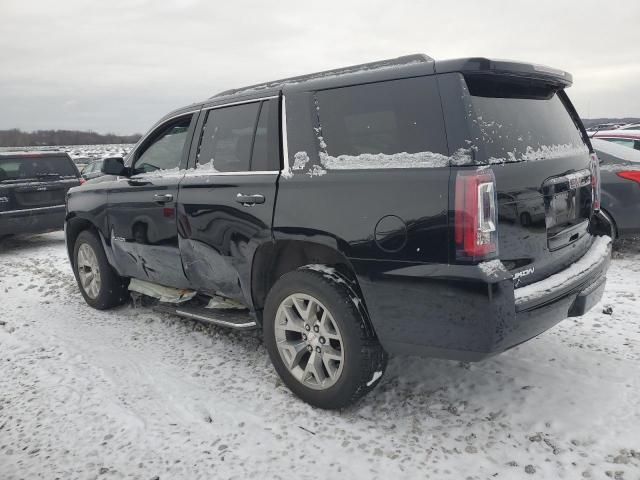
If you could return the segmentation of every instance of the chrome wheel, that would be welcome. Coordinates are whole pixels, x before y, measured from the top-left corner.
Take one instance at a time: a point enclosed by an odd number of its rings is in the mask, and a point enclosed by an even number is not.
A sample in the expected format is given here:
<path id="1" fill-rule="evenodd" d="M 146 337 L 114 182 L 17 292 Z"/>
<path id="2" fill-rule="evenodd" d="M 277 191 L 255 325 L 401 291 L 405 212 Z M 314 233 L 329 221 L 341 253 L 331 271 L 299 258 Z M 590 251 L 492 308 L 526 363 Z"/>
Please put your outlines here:
<path id="1" fill-rule="evenodd" d="M 96 299 L 100 291 L 101 281 L 99 264 L 96 254 L 92 247 L 88 243 L 83 243 L 78 250 L 76 262 L 77 266 L 79 280 L 82 287 L 87 296 L 92 299 Z"/>
<path id="2" fill-rule="evenodd" d="M 274 332 L 278 351 L 285 365 L 293 376 L 307 387 L 318 390 L 326 389 L 335 384 L 340 377 L 344 363 L 344 343 L 338 326 L 328 309 L 317 299 L 307 294 L 295 293 L 284 299 L 279 306 L 276 315 Z"/>

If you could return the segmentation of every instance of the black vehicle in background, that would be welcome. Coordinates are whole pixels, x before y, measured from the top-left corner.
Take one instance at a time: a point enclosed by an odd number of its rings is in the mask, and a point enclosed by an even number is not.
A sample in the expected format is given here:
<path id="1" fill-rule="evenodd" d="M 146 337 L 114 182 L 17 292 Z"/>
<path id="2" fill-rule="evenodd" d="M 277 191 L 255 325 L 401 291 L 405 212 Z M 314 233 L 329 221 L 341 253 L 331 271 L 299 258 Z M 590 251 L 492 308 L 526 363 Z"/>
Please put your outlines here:
<path id="1" fill-rule="evenodd" d="M 63 229 L 65 216 L 65 197 L 70 188 L 80 185 L 83 181 L 77 168 L 67 153 L 59 152 L 41 152 L 0 152 L 0 236 L 29 233 L 42 233 Z"/>
<path id="2" fill-rule="evenodd" d="M 154 299 L 155 309 L 234 328 L 261 328 L 273 366 L 290 389 L 307 402 L 323 408 L 340 408 L 353 402 L 377 385 L 385 369 L 388 354 L 416 354 L 474 361 L 504 351 L 538 335 L 566 317 L 584 315 L 602 296 L 611 250 L 606 221 L 600 215 L 599 165 L 583 126 L 564 90 L 573 82 L 569 73 L 536 65 L 475 58 L 436 61 L 420 54 L 231 90 L 168 114 L 147 133 L 126 158 L 104 159 L 104 177 L 69 192 L 66 233 L 69 255 L 82 294 L 89 305 L 102 310 L 126 302 L 130 290 Z"/>
<path id="3" fill-rule="evenodd" d="M 602 213 L 609 218 L 613 226 L 613 237 L 620 238 L 640 237 L 640 151 L 622 145 L 617 143 L 593 137 L 591 141 L 601 163 L 602 203 Z"/>

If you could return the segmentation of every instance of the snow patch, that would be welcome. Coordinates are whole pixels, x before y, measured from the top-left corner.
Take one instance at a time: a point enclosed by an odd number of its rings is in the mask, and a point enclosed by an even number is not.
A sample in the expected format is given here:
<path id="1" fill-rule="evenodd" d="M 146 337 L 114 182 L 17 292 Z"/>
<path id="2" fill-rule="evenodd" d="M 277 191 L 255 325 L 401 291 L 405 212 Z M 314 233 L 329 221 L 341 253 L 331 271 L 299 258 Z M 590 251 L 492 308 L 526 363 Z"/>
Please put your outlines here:
<path id="1" fill-rule="evenodd" d="M 164 286 L 150 282 L 132 278 L 129 285 L 129 290 L 146 295 L 150 297 L 155 298 L 162 302 L 173 303 L 183 303 L 193 298 L 197 292 L 185 289 L 178 289 Z"/>
<path id="2" fill-rule="evenodd" d="M 528 146 L 523 154 L 517 156 L 515 152 L 507 152 L 507 157 L 492 157 L 487 160 L 488 164 L 498 164 L 531 161 L 535 161 L 562 158 L 564 157 L 581 155 L 590 153 L 586 145 L 579 146 L 572 144 L 555 144 L 553 145 L 543 145 L 536 149 L 530 146 Z"/>
<path id="3" fill-rule="evenodd" d="M 494 260 L 479 263 L 478 266 L 485 274 L 491 277 L 499 273 L 504 272 L 508 272 L 504 265 L 498 258 Z"/>
<path id="4" fill-rule="evenodd" d="M 365 385 L 370 386 L 375 382 L 382 376 L 382 372 L 380 371 L 375 371 L 371 379 L 371 380 Z"/>
<path id="5" fill-rule="evenodd" d="M 292 169 L 295 170 L 303 170 L 308 162 L 309 162 L 309 158 L 306 152 L 305 151 L 301 151 L 294 154 L 294 163 Z"/>
<path id="6" fill-rule="evenodd" d="M 468 149 L 460 149 L 451 156 L 429 151 L 413 153 L 402 152 L 393 154 L 387 154 L 379 153 L 375 154 L 367 153 L 355 156 L 351 155 L 340 155 L 336 157 L 320 151 L 320 161 L 325 168 L 332 170 L 355 169 L 375 169 L 398 168 L 430 168 L 447 167 L 451 164 L 460 165 L 471 163 L 471 157 Z"/>
<path id="7" fill-rule="evenodd" d="M 514 293 L 516 301 L 516 303 L 523 303 L 540 298 L 559 288 L 564 284 L 572 279 L 585 273 L 601 262 L 604 257 L 610 254 L 611 237 L 606 236 L 596 237 L 596 238 L 587 253 L 576 262 L 566 269 L 538 282 L 516 289 Z"/>

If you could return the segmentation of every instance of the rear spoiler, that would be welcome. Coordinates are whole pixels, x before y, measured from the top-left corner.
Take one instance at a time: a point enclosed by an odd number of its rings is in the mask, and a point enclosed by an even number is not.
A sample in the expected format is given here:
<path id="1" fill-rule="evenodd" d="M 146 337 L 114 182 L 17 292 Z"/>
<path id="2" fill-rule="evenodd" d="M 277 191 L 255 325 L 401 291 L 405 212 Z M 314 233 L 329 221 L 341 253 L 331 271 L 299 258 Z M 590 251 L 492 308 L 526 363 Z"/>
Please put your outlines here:
<path id="1" fill-rule="evenodd" d="M 446 73 L 459 72 L 465 74 L 489 74 L 506 75 L 543 81 L 564 88 L 571 86 L 573 82 L 572 74 L 564 71 L 541 65 L 516 62 L 505 60 L 493 60 L 485 58 L 478 57 L 474 58 L 469 58 L 435 61 L 435 73 Z"/>

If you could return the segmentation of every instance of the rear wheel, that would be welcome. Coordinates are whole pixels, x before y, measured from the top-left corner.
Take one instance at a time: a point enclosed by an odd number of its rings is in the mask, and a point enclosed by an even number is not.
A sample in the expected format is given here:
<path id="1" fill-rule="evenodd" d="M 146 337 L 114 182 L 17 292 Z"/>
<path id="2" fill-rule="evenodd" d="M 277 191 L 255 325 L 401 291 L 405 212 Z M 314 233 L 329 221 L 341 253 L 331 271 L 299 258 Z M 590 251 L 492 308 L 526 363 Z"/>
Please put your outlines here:
<path id="1" fill-rule="evenodd" d="M 317 407 L 329 409 L 342 408 L 356 401 L 376 386 L 386 367 L 387 356 L 368 326 L 360 307 L 360 301 L 345 279 L 330 269 L 319 271 L 304 267 L 280 278 L 269 293 L 265 307 L 264 324 L 265 343 L 274 367 L 286 385 L 298 396 L 308 403 Z"/>
<path id="2" fill-rule="evenodd" d="M 81 292 L 86 302 L 95 309 L 107 309 L 124 303 L 129 298 L 126 281 L 116 273 L 108 262 L 99 238 L 92 231 L 86 230 L 78 235 L 74 247 L 73 267 L 75 276 Z"/>

